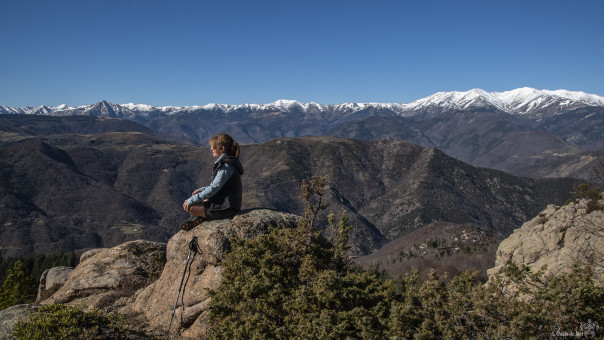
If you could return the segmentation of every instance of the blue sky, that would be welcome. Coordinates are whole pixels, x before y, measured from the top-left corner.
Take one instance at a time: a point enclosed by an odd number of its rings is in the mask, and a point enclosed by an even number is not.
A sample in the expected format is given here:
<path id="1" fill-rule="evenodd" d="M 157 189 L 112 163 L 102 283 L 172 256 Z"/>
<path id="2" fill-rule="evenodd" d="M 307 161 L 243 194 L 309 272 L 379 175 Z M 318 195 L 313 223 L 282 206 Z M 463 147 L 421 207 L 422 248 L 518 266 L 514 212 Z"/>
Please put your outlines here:
<path id="1" fill-rule="evenodd" d="M 120 104 L 133 102 L 154 105 L 185 105 L 267 103 L 282 99 L 331 104 L 350 102 L 392 102 L 407 103 L 440 91 L 466 91 L 476 87 L 491 92 L 501 92 L 525 86 L 551 90 L 564 89 L 604 95 L 604 1 L 531 1 L 379 1 L 331 0 L 279 1 L 249 0 L 245 1 L 57 0 L 0 0 L 0 105 L 17 107 L 61 104 L 82 105 L 105 100 Z"/>

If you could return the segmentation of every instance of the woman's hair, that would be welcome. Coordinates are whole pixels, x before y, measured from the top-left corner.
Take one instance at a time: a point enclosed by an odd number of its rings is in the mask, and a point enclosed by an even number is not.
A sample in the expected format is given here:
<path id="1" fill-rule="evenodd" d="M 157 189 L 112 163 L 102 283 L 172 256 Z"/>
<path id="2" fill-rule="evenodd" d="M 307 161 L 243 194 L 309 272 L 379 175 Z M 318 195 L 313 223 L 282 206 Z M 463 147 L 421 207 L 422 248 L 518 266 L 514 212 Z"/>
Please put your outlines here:
<path id="1" fill-rule="evenodd" d="M 231 136 L 225 133 L 220 133 L 210 139 L 210 146 L 217 149 L 224 146 L 225 153 L 229 154 L 237 158 L 238 158 L 240 154 L 240 150 L 239 145 Z"/>

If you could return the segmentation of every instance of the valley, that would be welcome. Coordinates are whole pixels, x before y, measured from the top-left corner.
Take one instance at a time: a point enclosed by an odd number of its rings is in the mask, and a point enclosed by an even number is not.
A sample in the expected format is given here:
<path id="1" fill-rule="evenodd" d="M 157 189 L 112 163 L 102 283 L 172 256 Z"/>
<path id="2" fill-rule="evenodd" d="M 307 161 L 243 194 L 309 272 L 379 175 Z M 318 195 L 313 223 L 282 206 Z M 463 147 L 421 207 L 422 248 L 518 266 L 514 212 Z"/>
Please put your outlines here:
<path id="1" fill-rule="evenodd" d="M 370 141 L 329 137 L 279 138 L 262 143 L 242 145 L 242 162 L 246 171 L 244 178 L 244 209 L 266 208 L 299 214 L 303 210 L 297 197 L 300 183 L 314 174 L 328 177 L 329 188 L 326 199 L 330 209 L 337 214 L 346 210 L 354 227 L 351 236 L 351 252 L 357 255 L 370 254 L 386 243 L 433 222 L 448 222 L 456 225 L 474 224 L 503 238 L 550 202 L 562 203 L 568 197 L 575 179 L 535 179 L 516 177 L 500 171 L 476 167 L 454 159 L 435 149 L 428 149 L 400 140 L 389 139 Z M 2 173 L 1 196 L 3 207 L 0 217 L 2 226 L 2 256 L 17 256 L 33 253 L 81 251 L 95 247 L 105 247 L 140 238 L 164 242 L 178 230 L 179 223 L 188 216 L 180 207 L 192 190 L 209 181 L 213 159 L 207 147 L 174 143 L 143 132 L 133 131 L 90 133 L 55 133 L 31 136 L 23 134 L 22 139 L 5 141 L 1 151 Z M 93 126 L 102 124 L 103 118 L 87 118 Z M 22 116 L 21 128 L 25 127 L 30 116 Z M 56 118 L 58 125 L 63 126 L 65 118 Z"/>

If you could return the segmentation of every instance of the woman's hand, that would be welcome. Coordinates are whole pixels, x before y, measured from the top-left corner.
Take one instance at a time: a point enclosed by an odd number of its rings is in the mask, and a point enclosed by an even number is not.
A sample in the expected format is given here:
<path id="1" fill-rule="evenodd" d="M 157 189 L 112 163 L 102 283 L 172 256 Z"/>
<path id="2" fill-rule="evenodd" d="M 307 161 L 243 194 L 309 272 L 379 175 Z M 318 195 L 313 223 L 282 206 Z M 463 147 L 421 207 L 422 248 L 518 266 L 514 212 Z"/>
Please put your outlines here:
<path id="1" fill-rule="evenodd" d="M 188 212 L 189 206 L 186 200 L 185 200 L 183 204 L 183 209 Z"/>

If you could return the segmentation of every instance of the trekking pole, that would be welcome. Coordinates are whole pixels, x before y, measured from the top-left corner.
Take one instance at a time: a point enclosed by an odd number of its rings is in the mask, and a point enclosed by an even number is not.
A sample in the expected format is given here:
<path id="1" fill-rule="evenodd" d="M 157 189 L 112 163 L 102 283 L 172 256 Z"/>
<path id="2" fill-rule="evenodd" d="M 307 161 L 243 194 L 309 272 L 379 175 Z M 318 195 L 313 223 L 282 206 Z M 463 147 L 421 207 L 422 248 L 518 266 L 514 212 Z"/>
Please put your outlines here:
<path id="1" fill-rule="evenodd" d="M 169 335 L 170 331 L 173 319 L 180 295 L 186 272 L 189 262 L 190 256 L 192 251 L 196 251 L 197 247 L 197 238 L 195 235 L 190 242 L 189 245 L 189 250 L 185 266 L 181 280 L 179 289 L 175 304 L 173 308 L 173 310 L 168 330 Z M 184 303 L 183 305 L 183 312 L 184 310 Z"/>

